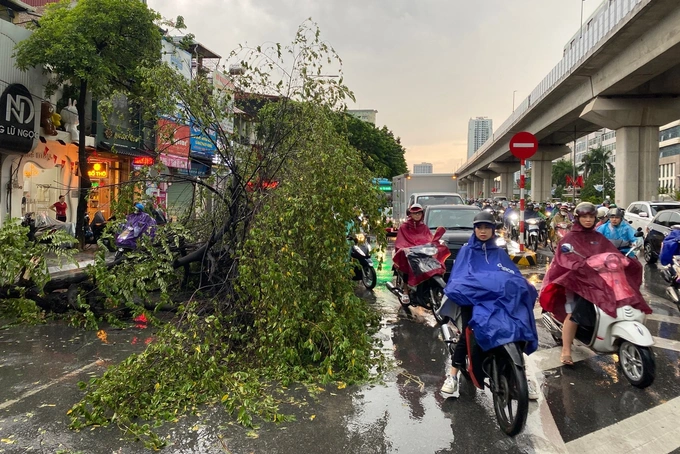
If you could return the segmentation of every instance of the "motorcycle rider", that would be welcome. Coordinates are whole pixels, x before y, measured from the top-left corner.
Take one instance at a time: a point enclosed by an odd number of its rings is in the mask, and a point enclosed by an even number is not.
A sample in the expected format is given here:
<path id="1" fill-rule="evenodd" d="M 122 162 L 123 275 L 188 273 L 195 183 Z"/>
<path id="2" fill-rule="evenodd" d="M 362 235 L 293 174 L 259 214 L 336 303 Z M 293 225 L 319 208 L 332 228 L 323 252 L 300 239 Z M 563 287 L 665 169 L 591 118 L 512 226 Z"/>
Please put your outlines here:
<path id="1" fill-rule="evenodd" d="M 631 244 L 626 247 L 618 247 L 621 252 L 625 255 L 630 251 L 632 245 L 638 241 L 640 241 L 635 236 L 635 231 L 631 225 L 627 222 L 623 222 L 624 210 L 620 208 L 611 208 L 608 213 L 608 221 L 596 228 L 596 230 L 610 240 L 621 240 L 618 242 L 627 242 Z"/>
<path id="2" fill-rule="evenodd" d="M 415 203 L 408 208 L 408 219 L 400 225 L 395 242 L 394 254 L 403 249 L 407 250 L 411 247 L 427 244 L 432 241 L 433 236 L 429 228 L 423 221 L 424 211 L 422 205 Z M 409 295 L 408 281 L 405 270 L 397 270 L 402 273 L 404 285 L 403 289 L 402 304 L 407 304 L 410 302 Z"/>
<path id="3" fill-rule="evenodd" d="M 606 222 L 607 222 L 608 218 L 609 209 L 603 206 L 597 208 L 597 212 L 596 214 L 597 220 L 596 229 L 597 229 Z"/>
<path id="4" fill-rule="evenodd" d="M 562 331 L 562 348 L 560 360 L 562 364 L 570 366 L 574 364 L 571 350 L 578 326 L 571 317 L 578 300 L 588 297 L 588 301 L 598 305 L 603 311 L 611 313 L 613 308 L 605 304 L 614 304 L 608 296 L 596 288 L 597 279 L 602 280 L 585 265 L 586 259 L 583 255 L 591 256 L 597 254 L 617 251 L 613 244 L 594 228 L 597 210 L 591 202 L 580 202 L 574 210 L 576 219 L 571 231 L 562 239 L 562 244 L 571 244 L 578 253 L 564 253 L 559 247 L 556 250 L 554 259 L 545 276 L 539 297 L 542 308 L 557 315 L 565 315 Z M 637 289 L 637 294 L 631 297 L 629 304 L 647 313 L 652 313 L 650 308 L 639 293 L 642 280 L 642 269 L 640 263 L 632 260 L 628 262 L 626 274 L 632 287 Z M 583 296 L 577 294 L 575 290 L 582 292 Z"/>
<path id="5" fill-rule="evenodd" d="M 521 274 L 519 270 L 504 250 L 498 247 L 495 242 L 495 219 L 489 212 L 480 212 L 473 220 L 474 232 L 467 244 L 462 247 L 457 256 L 444 292 L 447 297 L 439 311 L 440 316 L 456 319 L 459 307 L 462 321 L 462 334 L 469 323 L 478 337 L 495 338 L 502 330 L 504 339 L 527 340 L 526 354 L 533 352 L 537 346 L 537 337 L 533 308 L 537 293 L 535 289 Z M 463 333 L 454 350 L 450 372 L 441 388 L 442 393 L 455 395 L 458 391 L 458 373 L 460 368 L 464 367 L 467 350 L 467 342 Z M 533 389 L 531 394 L 537 394 L 532 382 Z"/>

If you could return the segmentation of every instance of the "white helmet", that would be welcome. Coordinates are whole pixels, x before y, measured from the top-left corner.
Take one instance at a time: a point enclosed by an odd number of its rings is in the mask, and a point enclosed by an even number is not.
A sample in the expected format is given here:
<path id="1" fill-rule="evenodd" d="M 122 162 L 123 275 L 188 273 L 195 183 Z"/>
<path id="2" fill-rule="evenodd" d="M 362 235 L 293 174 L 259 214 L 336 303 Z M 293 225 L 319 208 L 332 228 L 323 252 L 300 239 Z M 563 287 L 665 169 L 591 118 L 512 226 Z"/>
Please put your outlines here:
<path id="1" fill-rule="evenodd" d="M 605 218 L 608 216 L 608 212 L 609 212 L 608 208 L 604 207 L 601 207 L 597 209 L 597 213 L 596 215 L 598 219 Z"/>

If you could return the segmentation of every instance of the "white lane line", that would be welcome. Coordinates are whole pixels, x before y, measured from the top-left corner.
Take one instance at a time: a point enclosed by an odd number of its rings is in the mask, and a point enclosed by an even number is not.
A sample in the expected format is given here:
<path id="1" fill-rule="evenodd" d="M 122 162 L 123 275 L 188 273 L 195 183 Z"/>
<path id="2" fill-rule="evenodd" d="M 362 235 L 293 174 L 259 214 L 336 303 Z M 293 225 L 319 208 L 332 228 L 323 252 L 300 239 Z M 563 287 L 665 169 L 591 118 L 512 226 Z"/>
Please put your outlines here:
<path id="1" fill-rule="evenodd" d="M 68 373 L 58 378 L 37 387 L 33 388 L 15 399 L 7 401 L 1 404 L 0 405 L 0 410 L 7 408 L 21 401 L 50 387 L 51 386 L 71 378 L 98 365 L 101 360 L 98 360 L 81 368 Z"/>
<path id="2" fill-rule="evenodd" d="M 528 356 L 533 365 L 536 370 L 545 371 L 563 366 L 561 362 L 561 347 L 559 346 L 547 349 L 540 349 Z M 585 347 L 575 344 L 572 348 L 572 360 L 576 363 L 597 355 L 589 349 Z"/>
<path id="3" fill-rule="evenodd" d="M 680 447 L 680 432 L 677 428 L 677 421 L 680 414 L 680 396 L 665 403 L 572 441 L 566 444 L 568 451 L 572 453 L 596 452 L 601 454 L 612 453 L 635 453 L 670 452 Z"/>
<path id="4" fill-rule="evenodd" d="M 680 324 L 680 317 L 657 314 L 648 314 L 646 317 L 647 320 L 651 320 L 676 324 Z"/>
<path id="5" fill-rule="evenodd" d="M 669 339 L 657 337 L 653 336 L 654 342 L 653 347 L 666 349 L 680 352 L 680 341 L 677 341 Z"/>

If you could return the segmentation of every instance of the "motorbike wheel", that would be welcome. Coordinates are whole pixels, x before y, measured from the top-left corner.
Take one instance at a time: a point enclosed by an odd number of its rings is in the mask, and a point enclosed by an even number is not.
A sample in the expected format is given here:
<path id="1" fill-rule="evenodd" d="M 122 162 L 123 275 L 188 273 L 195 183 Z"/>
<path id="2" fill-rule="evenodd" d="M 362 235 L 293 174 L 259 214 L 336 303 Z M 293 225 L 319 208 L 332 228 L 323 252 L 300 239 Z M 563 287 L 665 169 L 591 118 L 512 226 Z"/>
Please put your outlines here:
<path id="1" fill-rule="evenodd" d="M 367 266 L 362 269 L 362 283 L 368 290 L 372 290 L 376 286 L 377 282 L 377 278 L 375 269 L 371 266 Z"/>
<path id="2" fill-rule="evenodd" d="M 527 379 L 523 368 L 514 364 L 508 357 L 496 357 L 494 366 L 498 371 L 498 381 L 496 384 L 496 390 L 493 394 L 494 409 L 500 429 L 509 436 L 514 436 L 520 433 L 523 429 L 525 425 L 528 413 L 528 388 Z"/>
<path id="3" fill-rule="evenodd" d="M 530 249 L 536 252 L 538 248 L 538 237 L 536 236 L 531 236 L 529 240 L 529 245 Z"/>
<path id="4" fill-rule="evenodd" d="M 643 388 L 650 386 L 654 381 L 655 377 L 655 363 L 653 351 L 648 347 L 642 347 L 631 343 L 627 341 L 623 341 L 619 347 L 619 360 L 624 376 L 634 387 Z"/>
<path id="5" fill-rule="evenodd" d="M 656 255 L 653 251 L 651 243 L 648 242 L 644 244 L 644 256 L 645 260 L 648 264 L 652 264 L 656 263 L 657 259 Z"/>

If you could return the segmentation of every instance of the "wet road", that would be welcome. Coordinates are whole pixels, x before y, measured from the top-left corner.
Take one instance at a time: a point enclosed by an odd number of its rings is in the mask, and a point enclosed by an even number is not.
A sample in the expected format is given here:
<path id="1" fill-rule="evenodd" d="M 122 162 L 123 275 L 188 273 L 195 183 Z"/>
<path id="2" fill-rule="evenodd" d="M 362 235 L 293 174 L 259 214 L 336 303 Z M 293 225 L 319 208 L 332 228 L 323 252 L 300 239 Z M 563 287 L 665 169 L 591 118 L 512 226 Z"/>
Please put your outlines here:
<path id="1" fill-rule="evenodd" d="M 395 360 L 395 367 L 386 375 L 384 383 L 341 389 L 328 388 L 313 400 L 301 390 L 290 390 L 307 402 L 299 408 L 285 409 L 296 415 L 297 421 L 281 425 L 264 424 L 255 434 L 232 423 L 219 409 L 206 409 L 200 417 L 185 418 L 162 429 L 173 444 L 163 451 L 174 453 L 430 453 L 477 452 L 531 453 L 556 452 L 642 452 L 651 453 L 680 452 L 680 431 L 676 429 L 680 414 L 680 312 L 663 297 L 665 286 L 656 269 L 646 266 L 644 291 L 655 311 L 646 322 L 656 340 L 657 381 L 643 391 L 630 386 L 617 368 L 612 355 L 595 355 L 585 348 L 574 347 L 574 368 L 561 367 L 558 350 L 549 334 L 539 325 L 540 349 L 528 359 L 529 372 L 540 385 L 540 400 L 531 403 L 525 432 L 511 440 L 497 428 L 489 392 L 481 392 L 462 380 L 461 398 L 446 399 L 438 392 L 448 368 L 447 353 L 430 315 L 420 311 L 407 316 L 383 284 L 391 278 L 389 262 L 379 274 L 380 282 L 374 292 L 356 290 L 384 313 L 379 336 L 385 352 Z M 0 452 L 35 452 L 130 453 L 145 452 L 141 445 L 122 439 L 117 429 L 86 430 L 78 433 L 67 430 L 67 409 L 82 396 L 74 384 L 104 370 L 105 366 L 141 349 L 152 337 L 148 329 L 110 330 L 106 344 L 93 333 L 84 333 L 54 324 L 31 328 L 12 329 L 0 332 Z M 522 272 L 539 287 L 545 264 Z"/>

